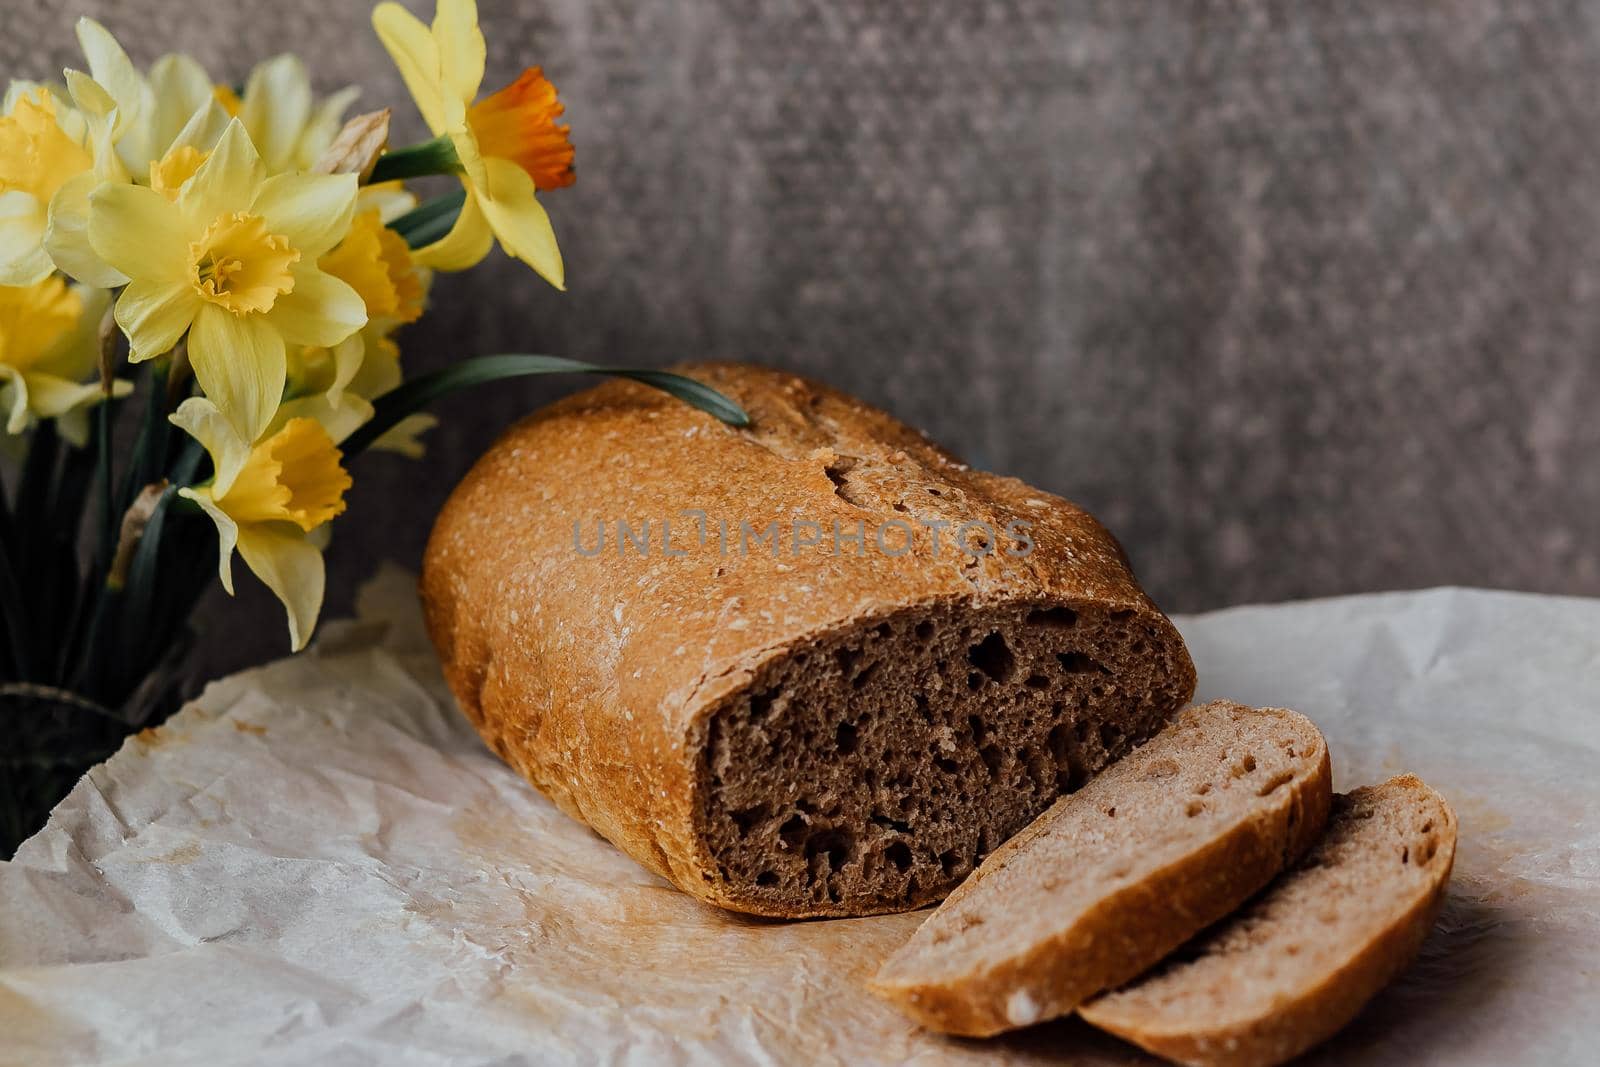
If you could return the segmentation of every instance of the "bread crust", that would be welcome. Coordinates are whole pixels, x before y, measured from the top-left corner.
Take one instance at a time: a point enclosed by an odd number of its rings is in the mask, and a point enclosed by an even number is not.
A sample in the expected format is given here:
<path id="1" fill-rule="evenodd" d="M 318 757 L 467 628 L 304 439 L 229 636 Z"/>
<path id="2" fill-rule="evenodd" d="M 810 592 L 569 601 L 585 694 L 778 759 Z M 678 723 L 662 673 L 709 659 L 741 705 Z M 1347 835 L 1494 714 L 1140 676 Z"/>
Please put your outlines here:
<path id="1" fill-rule="evenodd" d="M 705 364 L 676 367 L 735 398 L 751 416 L 752 427 L 740 430 L 636 382 L 611 381 L 547 407 L 510 429 L 480 459 L 449 498 L 430 536 L 419 585 L 428 628 L 455 698 L 491 748 L 569 813 L 687 892 L 724 908 L 783 917 L 856 914 L 918 906 L 922 900 L 774 905 L 723 886 L 697 821 L 707 722 L 777 659 L 840 630 L 925 605 L 1077 605 L 1125 613 L 1156 631 L 1161 647 L 1179 662 L 1172 711 L 1193 691 L 1193 666 L 1177 632 L 1137 586 L 1120 545 L 1086 511 L 1018 481 L 972 470 L 910 428 L 843 393 L 776 370 L 744 365 Z M 709 523 L 805 518 L 822 524 L 929 519 L 984 522 L 1001 531 L 1013 518 L 1031 522 L 1032 552 L 1025 556 L 932 554 L 930 531 L 913 529 L 913 551 L 769 554 L 764 547 L 741 555 L 695 534 L 687 509 L 703 511 Z M 607 549 L 586 556 L 599 522 L 670 520 L 673 557 Z"/>
<path id="2" fill-rule="evenodd" d="M 1167 1030 L 1103 1006 L 1103 999 L 1087 1003 L 1078 1012 L 1087 1022 L 1166 1059 L 1193 1067 L 1268 1067 L 1285 1062 L 1325 1040 L 1351 1021 L 1370 999 L 1411 964 L 1431 930 L 1442 906 L 1453 864 L 1458 826 L 1455 814 L 1442 797 L 1412 775 L 1403 775 L 1376 789 L 1391 786 L 1426 790 L 1438 807 L 1440 830 L 1439 863 L 1424 891 L 1358 951 L 1311 988 L 1280 997 L 1270 1013 L 1252 1018 L 1215 1020 L 1208 1026 Z"/>
<path id="3" fill-rule="evenodd" d="M 925 1027 L 962 1036 L 985 1037 L 1064 1015 L 1088 997 L 1133 978 L 1209 924 L 1225 916 L 1312 847 L 1325 825 L 1331 800 L 1331 771 L 1327 747 L 1318 733 L 1311 770 L 1288 781 L 1280 803 L 1262 809 L 1136 883 L 1104 896 L 1073 925 L 990 968 L 957 976 L 887 978 L 882 974 L 868 986 Z M 1051 831 L 1049 812 L 998 849 L 941 907 L 942 912 L 979 890 L 989 876 L 1026 852 L 1035 838 Z M 1030 990 L 1024 1015 L 1016 1012 L 1012 997 L 1020 988 Z M 1196 716 L 1218 705 L 1245 710 L 1222 700 L 1183 713 Z M 1315 734 L 1315 728 L 1295 713 L 1273 707 L 1260 713 L 1292 715 Z M 1058 806 L 1090 800 L 1085 793 L 1058 800 Z"/>

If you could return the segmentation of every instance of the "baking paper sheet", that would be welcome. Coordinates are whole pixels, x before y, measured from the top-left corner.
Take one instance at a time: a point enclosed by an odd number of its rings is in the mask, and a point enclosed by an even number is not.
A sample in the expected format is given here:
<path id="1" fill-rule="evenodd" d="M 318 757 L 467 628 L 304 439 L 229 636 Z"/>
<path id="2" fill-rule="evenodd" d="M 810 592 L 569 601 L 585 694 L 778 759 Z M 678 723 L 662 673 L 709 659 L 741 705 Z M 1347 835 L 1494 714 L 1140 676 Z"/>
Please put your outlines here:
<path id="1" fill-rule="evenodd" d="M 161 729 L 136 738 L 85 779 L 0 874 L 0 1062 L 7 1064 L 428 1064 L 585 1062 L 628 1064 L 1144 1063 L 1143 1056 L 1069 1019 L 994 1042 L 953 1041 L 921 1033 L 863 991 L 860 982 L 921 919 L 920 914 L 791 924 L 738 918 L 687 899 L 554 808 L 486 750 L 454 709 L 423 640 L 410 577 L 390 571 L 367 589 L 360 621 L 329 627 L 315 652 L 220 681 Z M 1418 965 L 1312 1062 L 1424 1065 L 1593 1064 L 1600 1053 L 1600 783 L 1600 602 L 1456 589 L 1236 609 L 1178 621 L 1199 665 L 1201 696 L 1293 706 L 1314 717 L 1328 737 L 1341 790 L 1413 769 L 1446 794 L 1460 814 L 1462 839 L 1448 906 Z"/>

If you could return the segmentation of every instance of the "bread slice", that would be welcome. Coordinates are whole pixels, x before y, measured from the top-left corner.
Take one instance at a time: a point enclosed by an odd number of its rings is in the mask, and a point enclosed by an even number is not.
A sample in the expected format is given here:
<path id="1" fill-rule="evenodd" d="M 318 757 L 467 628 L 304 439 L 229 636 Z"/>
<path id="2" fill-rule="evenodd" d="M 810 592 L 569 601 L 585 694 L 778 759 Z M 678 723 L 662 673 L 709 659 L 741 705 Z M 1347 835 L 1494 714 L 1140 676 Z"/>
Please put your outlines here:
<path id="1" fill-rule="evenodd" d="M 885 963 L 870 987 L 927 1027 L 967 1036 L 985 1036 L 1066 1014 L 1087 997 L 1134 977 L 1256 892 L 1311 845 L 1323 827 L 1332 796 L 1326 743 L 1309 719 L 1286 709 L 1256 709 L 1219 701 L 1185 710 L 1166 730 L 1053 807 L 994 854 Z"/>
<path id="2" fill-rule="evenodd" d="M 1085 1004 L 1079 1012 L 1088 1022 L 1168 1059 L 1208 1067 L 1261 1067 L 1286 1061 L 1334 1033 L 1415 957 L 1439 910 L 1453 863 L 1458 823 L 1447 803 L 1415 776 L 1407 775 L 1336 798 L 1326 837 L 1303 860 L 1242 913 L 1196 941 L 1155 972 L 1118 991 Z"/>

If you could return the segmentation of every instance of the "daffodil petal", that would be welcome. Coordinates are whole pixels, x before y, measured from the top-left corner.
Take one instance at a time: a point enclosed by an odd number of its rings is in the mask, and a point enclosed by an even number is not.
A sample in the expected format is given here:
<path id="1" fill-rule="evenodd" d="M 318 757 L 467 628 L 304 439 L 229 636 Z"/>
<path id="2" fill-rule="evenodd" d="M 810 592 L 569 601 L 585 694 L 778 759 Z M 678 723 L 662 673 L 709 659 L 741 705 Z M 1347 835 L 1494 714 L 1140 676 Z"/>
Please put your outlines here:
<path id="1" fill-rule="evenodd" d="M 169 145 L 168 150 L 184 147 L 191 147 L 202 152 L 209 152 L 219 140 L 231 119 L 213 95 L 193 112 Z"/>
<path id="2" fill-rule="evenodd" d="M 341 240 L 349 230 L 357 197 L 358 183 L 356 174 L 309 175 L 282 174 L 266 179 L 256 196 L 253 211 L 263 217 L 268 232 L 286 237 L 292 247 L 300 252 L 302 262 L 315 260 Z"/>
<path id="3" fill-rule="evenodd" d="M 215 305 L 202 304 L 189 334 L 188 355 L 198 384 L 243 439 L 253 442 L 271 421 L 281 399 L 286 379 L 287 364 L 284 337 L 259 315 L 235 315 Z"/>
<path id="4" fill-rule="evenodd" d="M 295 418 L 311 418 L 318 422 L 337 445 L 372 417 L 375 411 L 369 402 L 348 392 L 335 399 L 329 392 L 285 401 L 266 432 L 268 437 Z"/>
<path id="5" fill-rule="evenodd" d="M 186 281 L 189 268 L 182 213 L 176 205 L 152 189 L 135 185 L 109 184 L 98 186 L 89 196 L 89 240 L 94 251 L 112 268 L 124 275 L 168 284 Z"/>
<path id="6" fill-rule="evenodd" d="M 336 404 L 340 402 L 344 391 L 355 378 L 365 362 L 366 345 L 362 330 L 359 330 L 333 348 L 333 354 L 335 370 L 333 381 L 326 392 L 329 401 Z M 341 439 L 335 435 L 335 441 Z"/>
<path id="7" fill-rule="evenodd" d="M 451 230 L 442 238 L 413 252 L 413 261 L 420 265 L 438 271 L 461 271 L 474 266 L 486 256 L 492 247 L 494 235 L 473 191 L 469 188 L 462 208 Z"/>
<path id="8" fill-rule="evenodd" d="M 564 267 L 560 251 L 546 212 L 537 200 L 532 178 L 512 162 L 488 157 L 484 162 L 488 171 L 490 195 L 482 198 L 482 209 L 495 235 L 508 255 L 523 260 L 557 289 L 564 289 Z"/>
<path id="9" fill-rule="evenodd" d="M 179 495 L 195 502 L 213 521 L 219 534 L 219 547 L 218 566 L 220 583 L 230 596 L 234 595 L 231 566 L 232 558 L 239 538 L 239 528 L 232 518 L 214 503 L 208 491 L 189 488 L 179 488 Z"/>
<path id="10" fill-rule="evenodd" d="M 149 101 L 149 87 L 120 45 L 105 27 L 92 19 L 85 17 L 78 20 L 76 34 L 95 81 L 105 88 L 117 104 L 120 124 L 138 124 Z"/>
<path id="11" fill-rule="evenodd" d="M 343 124 L 344 111 L 359 97 L 361 90 L 356 86 L 347 86 L 331 94 L 316 105 L 301 132 L 296 145 L 293 162 L 296 169 L 309 171 L 336 137 Z"/>
<path id="12" fill-rule="evenodd" d="M 380 220 L 387 225 L 417 206 L 417 197 L 403 186 L 400 181 L 391 181 L 360 187 L 356 209 L 358 213 L 370 210 L 379 210 Z"/>
<path id="13" fill-rule="evenodd" d="M 421 412 L 406 416 L 374 441 L 370 447 L 379 450 L 398 454 L 411 459 L 421 459 L 425 454 L 425 445 L 420 439 L 421 435 L 439 424 L 439 418 L 429 413 Z"/>
<path id="14" fill-rule="evenodd" d="M 80 309 L 74 326 L 53 343 L 47 352 L 34 362 L 32 369 L 72 381 L 80 381 L 97 374 L 99 357 L 99 335 L 105 312 L 110 303 L 111 295 L 108 290 L 75 288 L 80 298 Z"/>
<path id="15" fill-rule="evenodd" d="M 25 376 L 6 364 L 0 362 L 0 382 L 9 393 L 8 398 L 10 402 L 5 429 L 8 434 L 17 435 L 25 431 L 29 423 L 29 398 Z"/>
<path id="16" fill-rule="evenodd" d="M 214 473 L 211 489 L 214 496 L 225 496 L 249 457 L 251 443 L 242 437 L 231 423 L 211 400 L 203 397 L 188 397 L 168 419 L 198 441 L 211 457 Z"/>
<path id="17" fill-rule="evenodd" d="M 56 267 L 77 281 L 99 289 L 115 288 L 128 282 L 127 276 L 110 265 L 95 251 L 89 237 L 90 192 L 99 184 L 99 178 L 90 171 L 70 179 L 58 189 L 50 204 L 44 246 Z"/>
<path id="18" fill-rule="evenodd" d="M 305 646 L 317 622 L 325 592 L 325 565 L 321 552 L 307 540 L 307 535 L 287 523 L 253 523 L 239 528 L 237 547 L 246 564 L 280 600 L 286 609 L 292 651 L 299 651 Z"/>
<path id="19" fill-rule="evenodd" d="M 203 228 L 222 215 L 238 212 L 251 202 L 266 173 L 260 157 L 242 123 L 236 118 L 230 121 L 210 154 L 191 179 L 183 199 L 184 212 L 192 227 Z"/>
<path id="20" fill-rule="evenodd" d="M 105 396 L 99 383 L 84 383 L 72 381 L 49 374 L 26 374 L 29 397 L 29 407 L 39 418 L 56 418 L 78 407 L 93 404 Z M 131 388 L 131 384 L 124 382 L 123 395 Z"/>
<path id="21" fill-rule="evenodd" d="M 197 61 L 183 54 L 168 54 L 157 59 L 150 69 L 148 81 L 157 104 L 158 116 L 152 147 L 164 153 L 195 113 L 213 103 L 215 99 L 211 79 Z"/>
<path id="22" fill-rule="evenodd" d="M 359 293 L 343 281 L 312 266 L 301 263 L 291 268 L 294 288 L 277 298 L 268 316 L 273 328 L 289 343 L 330 348 L 344 340 L 366 323 L 367 313 Z"/>
<path id="23" fill-rule="evenodd" d="M 442 87 L 447 98 L 468 105 L 476 96 L 484 75 L 486 47 L 478 22 L 476 0 L 438 0 L 432 30 L 438 48 Z"/>
<path id="24" fill-rule="evenodd" d="M 399 4 L 389 0 L 375 7 L 372 17 L 373 26 L 382 43 L 392 58 L 430 131 L 436 135 L 445 131 L 445 118 L 438 46 L 427 26 Z"/>
<path id="25" fill-rule="evenodd" d="M 173 347 L 191 325 L 202 305 L 192 288 L 181 282 L 161 284 L 139 279 L 129 283 L 118 299 L 114 319 L 129 339 L 130 362 L 138 362 L 163 355 Z"/>
<path id="26" fill-rule="evenodd" d="M 0 285 L 29 286 L 41 281 L 51 273 L 53 265 L 43 245 L 43 240 L 48 218 L 47 209 L 32 194 L 19 190 L 0 192 Z"/>
<path id="27" fill-rule="evenodd" d="M 309 76 L 302 61 L 292 54 L 285 53 L 271 58 L 259 64 L 252 70 L 246 85 L 240 117 L 270 172 L 280 172 L 291 166 L 298 139 L 312 111 L 313 95 Z"/>

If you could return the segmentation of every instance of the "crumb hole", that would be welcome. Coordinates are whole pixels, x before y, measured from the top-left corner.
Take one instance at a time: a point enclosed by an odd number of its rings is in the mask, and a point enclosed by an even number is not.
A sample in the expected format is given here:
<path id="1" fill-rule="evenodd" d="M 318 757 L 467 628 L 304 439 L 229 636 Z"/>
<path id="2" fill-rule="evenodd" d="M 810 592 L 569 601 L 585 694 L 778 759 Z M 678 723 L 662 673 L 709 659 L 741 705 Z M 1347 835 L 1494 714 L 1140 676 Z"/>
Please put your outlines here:
<path id="1" fill-rule="evenodd" d="M 853 858 L 855 841 L 854 836 L 842 830 L 829 830 L 815 835 L 805 842 L 805 855 L 808 861 L 821 856 L 829 870 L 836 871 Z"/>
<path id="2" fill-rule="evenodd" d="M 752 828 L 767 817 L 768 811 L 766 805 L 757 805 L 750 808 L 732 812 L 731 816 L 737 827 L 740 836 L 746 836 Z"/>
<path id="3" fill-rule="evenodd" d="M 998 682 L 1008 682 L 1015 671 L 1015 658 L 1003 636 L 998 631 L 990 634 L 980 642 L 969 649 L 968 658 L 971 664 L 990 678 Z"/>
<path id="4" fill-rule="evenodd" d="M 1048 608 L 1036 609 L 1028 613 L 1025 620 L 1027 624 L 1031 625 L 1063 629 L 1071 628 L 1077 622 L 1077 614 L 1072 609 L 1062 606 Z"/>
<path id="5" fill-rule="evenodd" d="M 1200 814 L 1204 809 L 1204 803 L 1196 799 L 1192 799 L 1188 801 L 1185 812 L 1187 817 L 1192 818 Z"/>
<path id="6" fill-rule="evenodd" d="M 982 746 L 979 754 L 991 778 L 999 777 L 1002 759 L 1000 749 L 992 744 Z"/>
<path id="7" fill-rule="evenodd" d="M 1056 658 L 1061 670 L 1065 673 L 1071 674 L 1106 673 L 1102 665 L 1098 662 L 1084 653 L 1072 651 L 1064 653 L 1057 653 Z"/>
<path id="8" fill-rule="evenodd" d="M 934 632 L 934 624 L 929 620 L 924 620 L 916 625 L 914 632 L 917 639 L 922 642 L 927 642 L 932 639 Z"/>
<path id="9" fill-rule="evenodd" d="M 784 822 L 779 828 L 778 832 L 780 840 L 785 846 L 792 848 L 798 845 L 805 838 L 809 823 L 802 815 L 796 814 Z"/>
<path id="10" fill-rule="evenodd" d="M 1252 754 L 1247 753 L 1244 757 L 1233 765 L 1231 769 L 1231 775 L 1235 778 L 1242 778 L 1255 770 L 1257 765 L 1255 759 Z"/>
<path id="11" fill-rule="evenodd" d="M 894 842 L 885 849 L 885 856 L 892 865 L 899 871 L 904 872 L 910 868 L 913 858 L 910 848 L 903 842 Z"/>
<path id="12" fill-rule="evenodd" d="M 1029 688 L 1037 690 L 1043 690 L 1049 688 L 1050 684 L 1050 680 L 1047 676 L 1040 674 L 1030 674 L 1025 681 L 1025 685 Z"/>
<path id="13" fill-rule="evenodd" d="M 835 742 L 837 751 L 844 756 L 854 753 L 857 747 L 857 728 L 853 723 L 841 722 L 837 727 L 835 733 Z"/>
<path id="14" fill-rule="evenodd" d="M 757 874 L 755 881 L 757 886 L 766 887 L 770 887 L 775 886 L 778 882 L 778 877 L 776 873 L 770 870 L 763 870 Z"/>

